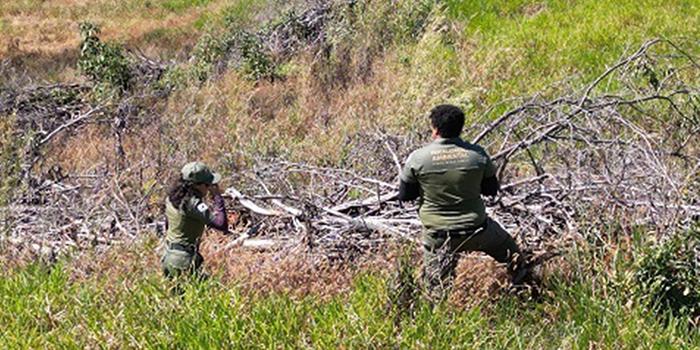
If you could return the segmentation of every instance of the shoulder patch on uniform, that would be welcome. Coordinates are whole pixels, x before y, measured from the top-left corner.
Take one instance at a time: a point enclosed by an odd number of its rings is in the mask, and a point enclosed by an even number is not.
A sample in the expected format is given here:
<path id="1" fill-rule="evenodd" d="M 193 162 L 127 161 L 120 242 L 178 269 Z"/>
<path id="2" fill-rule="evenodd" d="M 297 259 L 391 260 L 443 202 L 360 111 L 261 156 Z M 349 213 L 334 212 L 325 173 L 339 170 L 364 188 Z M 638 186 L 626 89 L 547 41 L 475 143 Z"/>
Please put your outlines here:
<path id="1" fill-rule="evenodd" d="M 208 206 L 204 203 L 201 203 L 196 206 L 197 210 L 201 212 L 206 212 L 208 210 Z"/>

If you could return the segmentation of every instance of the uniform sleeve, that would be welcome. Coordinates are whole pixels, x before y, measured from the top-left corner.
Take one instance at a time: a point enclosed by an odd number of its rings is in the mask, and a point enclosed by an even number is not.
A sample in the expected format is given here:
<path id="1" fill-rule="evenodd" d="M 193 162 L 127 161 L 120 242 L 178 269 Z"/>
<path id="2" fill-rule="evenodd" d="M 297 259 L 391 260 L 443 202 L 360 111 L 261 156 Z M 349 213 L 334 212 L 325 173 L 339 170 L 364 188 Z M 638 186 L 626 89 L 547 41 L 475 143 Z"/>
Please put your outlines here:
<path id="1" fill-rule="evenodd" d="M 223 232 L 225 234 L 229 232 L 224 200 L 219 194 L 213 197 L 214 206 L 213 210 L 200 198 L 193 198 L 190 200 L 185 208 L 186 215 L 192 217 L 208 226 Z"/>
<path id="2" fill-rule="evenodd" d="M 415 175 L 413 163 L 415 153 L 412 153 L 407 159 L 403 168 L 400 175 L 400 181 L 410 184 L 417 183 L 418 181 Z"/>
<path id="3" fill-rule="evenodd" d="M 499 182 L 495 176 L 490 176 L 492 177 L 486 177 L 482 179 L 481 186 L 481 194 L 483 194 L 489 196 L 495 196 L 498 192 L 500 188 L 500 186 Z"/>
<path id="4" fill-rule="evenodd" d="M 400 182 L 398 198 L 401 201 L 410 201 L 416 199 L 420 196 L 420 187 L 419 183 L 408 183 L 402 180 Z"/>
<path id="5" fill-rule="evenodd" d="M 193 197 L 188 200 L 183 209 L 184 209 L 186 215 L 208 225 L 215 219 L 214 215 L 209 207 L 202 199 Z"/>
<path id="6" fill-rule="evenodd" d="M 486 167 L 484 173 L 484 178 L 488 178 L 496 176 L 496 168 L 493 162 L 490 157 L 487 156 Z"/>
<path id="7" fill-rule="evenodd" d="M 214 208 L 213 219 L 207 224 L 211 227 L 223 232 L 223 233 L 228 234 L 228 225 L 226 212 L 225 207 L 225 203 L 222 196 L 220 194 L 216 194 L 213 198 L 214 204 Z"/>
<path id="8" fill-rule="evenodd" d="M 490 178 L 496 176 L 496 171 L 497 171 L 496 167 L 491 158 L 486 151 L 482 149 L 482 153 L 486 159 L 486 161 L 484 173 L 484 178 Z"/>

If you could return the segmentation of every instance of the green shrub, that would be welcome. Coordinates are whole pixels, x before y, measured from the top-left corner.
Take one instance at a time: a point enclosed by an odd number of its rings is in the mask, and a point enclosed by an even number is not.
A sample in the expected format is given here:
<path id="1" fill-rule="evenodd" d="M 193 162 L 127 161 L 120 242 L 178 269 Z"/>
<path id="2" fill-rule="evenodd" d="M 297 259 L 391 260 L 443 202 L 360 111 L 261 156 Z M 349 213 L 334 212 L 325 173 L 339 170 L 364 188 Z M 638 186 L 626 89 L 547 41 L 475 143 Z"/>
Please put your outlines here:
<path id="1" fill-rule="evenodd" d="M 189 71 L 198 81 L 203 82 L 210 76 L 216 65 L 221 63 L 226 64 L 225 60 L 227 52 L 233 48 L 238 48 L 240 55 L 240 68 L 246 76 L 253 80 L 270 79 L 276 76 L 276 66 L 265 51 L 262 43 L 259 37 L 245 30 L 232 29 L 222 34 L 210 33 L 203 35 L 195 47 L 193 54 Z"/>
<path id="2" fill-rule="evenodd" d="M 192 69 L 194 76 L 200 81 L 205 81 L 211 73 L 215 63 L 221 60 L 231 44 L 231 39 L 224 35 L 218 35 L 211 33 L 207 33 L 201 37 L 194 49 L 192 60 Z"/>
<path id="3" fill-rule="evenodd" d="M 232 3 L 223 10 L 223 23 L 225 28 L 234 29 L 239 29 L 248 26 L 254 16 L 254 10 L 263 7 L 266 3 L 266 1 L 252 0 L 240 0 Z"/>
<path id="4" fill-rule="evenodd" d="M 700 226 L 696 225 L 694 228 L 677 234 L 649 249 L 641 259 L 636 274 L 639 290 L 643 297 L 657 307 L 660 312 L 670 312 L 676 315 L 688 315 L 695 316 L 700 315 Z"/>
<path id="5" fill-rule="evenodd" d="M 238 34 L 238 41 L 240 46 L 242 61 L 241 67 L 246 75 L 253 80 L 268 79 L 274 78 L 276 74 L 275 65 L 272 61 L 267 53 L 265 52 L 260 38 L 253 34 L 243 31 Z"/>
<path id="6" fill-rule="evenodd" d="M 82 39 L 78 64 L 80 71 L 86 75 L 97 84 L 96 88 L 113 88 L 120 92 L 128 89 L 131 82 L 131 74 L 129 62 L 124 54 L 121 46 L 114 44 L 109 44 L 101 42 L 98 36 L 100 32 L 99 27 L 94 24 L 88 22 L 80 23 L 80 31 Z"/>
<path id="7" fill-rule="evenodd" d="M 436 0 L 419 0 L 417 1 L 403 2 L 397 9 L 395 14 L 391 18 L 394 22 L 392 31 L 395 33 L 397 42 L 403 43 L 411 41 L 416 41 L 423 33 L 430 20 L 430 16 L 437 4 Z"/>

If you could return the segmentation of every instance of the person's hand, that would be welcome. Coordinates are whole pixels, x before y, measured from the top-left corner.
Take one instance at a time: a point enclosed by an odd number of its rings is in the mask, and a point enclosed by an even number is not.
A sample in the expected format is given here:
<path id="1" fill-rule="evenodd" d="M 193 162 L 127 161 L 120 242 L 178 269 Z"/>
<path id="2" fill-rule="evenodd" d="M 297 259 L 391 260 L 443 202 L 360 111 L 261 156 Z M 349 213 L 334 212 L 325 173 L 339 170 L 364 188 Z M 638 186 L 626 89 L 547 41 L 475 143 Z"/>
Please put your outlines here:
<path id="1" fill-rule="evenodd" d="M 209 186 L 209 191 L 212 196 L 220 195 L 221 193 L 220 189 L 218 186 L 218 184 L 213 184 Z"/>

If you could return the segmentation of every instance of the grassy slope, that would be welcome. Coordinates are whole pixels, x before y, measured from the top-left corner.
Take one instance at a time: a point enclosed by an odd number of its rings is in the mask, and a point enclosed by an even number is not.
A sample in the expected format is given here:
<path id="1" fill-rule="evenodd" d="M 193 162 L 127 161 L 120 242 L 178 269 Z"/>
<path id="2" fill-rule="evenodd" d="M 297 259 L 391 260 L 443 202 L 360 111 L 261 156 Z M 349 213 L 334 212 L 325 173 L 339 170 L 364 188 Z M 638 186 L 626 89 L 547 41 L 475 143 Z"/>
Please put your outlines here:
<path id="1" fill-rule="evenodd" d="M 561 85 L 581 87 L 623 55 L 636 49 L 649 37 L 687 38 L 689 43 L 700 34 L 699 1 L 670 1 L 659 7 L 650 1 L 494 1 L 446 1 L 446 14 L 435 10 L 430 17 L 426 32 L 418 38 L 388 45 L 376 38 L 387 20 L 401 21 L 401 12 L 387 18 L 372 12 L 362 19 L 371 23 L 373 16 L 381 17 L 374 25 L 349 41 L 354 47 L 346 57 L 334 57 L 336 66 L 342 66 L 347 60 L 352 81 L 346 88 L 328 87 L 318 82 L 319 67 L 314 57 L 300 55 L 287 65 L 287 79 L 273 85 L 252 83 L 235 70 L 228 71 L 220 78 L 200 86 L 190 86 L 172 95 L 167 103 L 165 137 L 181 149 L 167 149 L 165 172 L 189 158 L 197 157 L 215 166 L 230 167 L 230 155 L 243 150 L 254 153 L 283 154 L 293 158 L 343 165 L 347 153 L 345 135 L 361 130 L 381 128 L 398 134 L 427 131 L 427 123 L 422 116 L 435 104 L 449 102 L 464 106 L 472 120 L 490 119 L 513 104 L 505 103 L 488 114 L 483 114 L 498 102 L 541 92 L 554 98 L 564 91 Z M 277 1 L 240 0 L 228 3 L 194 1 L 183 11 L 164 5 L 167 1 L 143 2 L 133 0 L 126 15 L 151 21 L 156 17 L 167 33 L 139 35 L 127 40 L 128 32 L 119 26 L 120 11 L 100 11 L 96 4 L 87 11 L 106 25 L 107 38 L 128 42 L 128 47 L 151 48 L 152 52 L 175 52 L 188 46 L 172 38 L 168 31 L 178 31 L 194 36 L 202 32 L 191 21 L 179 20 L 170 24 L 158 16 L 195 17 L 213 27 L 231 11 L 245 23 L 259 16 L 260 10 L 281 7 Z M 84 172 L 105 159 L 102 151 L 112 147 L 108 136 L 98 138 L 77 136 L 74 143 L 91 147 L 75 147 L 72 143 L 59 147 L 57 156 L 52 161 L 71 171 Z M 127 138 L 128 153 L 134 162 L 155 157 L 154 146 L 143 142 L 151 137 L 146 130 Z M 52 18 L 51 6 L 47 4 L 10 11 L 13 5 L 0 5 L 0 13 L 11 20 L 23 13 Z M 362 67 L 368 51 L 377 51 L 377 41 L 384 53 L 372 58 L 369 78 L 352 79 Z M 179 133 L 178 125 L 188 125 L 189 133 Z M 140 31 L 139 23 L 129 24 L 129 31 Z M 75 26 L 78 17 L 65 22 Z M 697 54 L 698 46 L 686 45 Z M 373 9 L 387 6 L 374 2 Z M 30 29 L 26 36 L 37 35 Z M 77 32 L 71 34 L 77 41 Z M 402 5 L 404 9 L 415 5 Z"/>
<path id="2" fill-rule="evenodd" d="M 227 343 L 239 347 L 314 346 L 332 348 L 342 345 L 359 348 L 369 346 L 521 348 L 589 348 L 591 344 L 606 348 L 690 348 L 700 346 L 697 331 L 689 332 L 678 320 L 664 324 L 642 307 L 640 301 L 629 294 L 628 266 L 623 266 L 613 276 L 553 285 L 551 295 L 541 304 L 522 304 L 509 296 L 484 309 L 476 308 L 453 312 L 420 310 L 414 320 L 406 320 L 399 331 L 385 311 L 384 278 L 373 276 L 358 278 L 352 294 L 324 301 L 312 299 L 294 300 L 282 295 L 253 298 L 241 295 L 234 286 L 210 283 L 189 290 L 183 302 L 166 296 L 156 269 L 74 282 L 62 266 L 49 271 L 32 267 L 7 273 L 0 279 L 0 343 L 13 347 L 41 348 L 45 345 L 81 347 L 91 344 L 133 348 L 136 344 L 193 347 Z M 335 117 L 325 129 L 316 125 L 320 109 L 314 91 L 308 89 L 310 73 L 302 60 L 290 79 L 278 87 L 256 87 L 232 71 L 216 82 L 178 92 L 168 104 L 172 125 L 189 124 L 186 110 L 198 116 L 185 139 L 174 131 L 173 138 L 181 147 L 167 156 L 173 166 L 194 155 L 221 166 L 221 159 L 238 148 L 270 147 L 311 159 L 335 158 L 343 133 L 366 127 L 385 127 L 400 132 L 425 129 L 425 121 L 417 117 L 437 102 L 448 101 L 458 103 L 477 115 L 498 101 L 543 90 L 556 96 L 559 81 L 574 75 L 573 86 L 579 86 L 649 37 L 662 36 L 697 39 L 700 29 L 700 1 L 666 1 L 661 7 L 652 1 L 450 1 L 446 18 L 435 15 L 427 33 L 416 42 L 390 47 L 378 63 L 372 80 L 334 96 L 326 106 Z M 136 45 L 154 45 L 154 50 L 177 51 L 180 33 L 190 40 L 209 21 L 215 21 L 223 1 L 124 1 L 119 11 L 107 5 L 114 2 L 26 1 L 0 3 L 2 40 L 19 37 L 21 48 L 57 52 L 77 45 L 77 32 L 69 30 L 79 18 L 96 19 L 106 24 L 106 37 Z M 252 96 L 273 96 L 289 90 L 297 96 L 293 105 L 278 107 L 275 123 L 261 129 L 245 103 Z M 79 138 L 55 156 L 72 170 L 87 168 L 103 156 Z M 131 157 L 149 157 L 147 145 L 136 140 L 129 144 Z M 200 147 L 207 139 L 222 140 L 224 150 Z M 246 1 L 242 1 L 240 16 L 248 16 Z M 61 33 L 61 37 L 41 37 L 41 33 Z"/>
<path id="3" fill-rule="evenodd" d="M 385 128 L 404 134 L 410 131 L 425 132 L 427 124 L 422 117 L 436 103 L 450 102 L 463 106 L 474 120 L 493 118 L 513 104 L 504 104 L 487 115 L 483 113 L 499 102 L 541 93 L 548 97 L 557 97 L 571 86 L 579 88 L 603 72 L 625 54 L 631 54 L 646 40 L 656 37 L 674 38 L 685 44 L 698 55 L 698 46 L 693 42 L 700 32 L 700 17 L 692 15 L 700 10 L 700 1 L 671 1 L 659 6 L 650 1 L 554 1 L 546 2 L 524 1 L 447 1 L 447 15 L 437 11 L 430 18 L 426 32 L 418 40 L 389 47 L 381 60 L 375 63 L 374 74 L 368 83 L 351 86 L 346 91 L 321 107 L 316 99 L 304 98 L 306 94 L 316 96 L 308 88 L 310 78 L 303 68 L 295 78 L 301 81 L 287 83 L 285 89 L 302 96 L 295 104 L 282 110 L 276 123 L 291 123 L 282 130 L 291 130 L 286 135 L 274 130 L 260 136 L 266 140 L 277 140 L 288 137 L 291 142 L 274 145 L 283 152 L 297 153 L 304 159 L 323 158 L 324 149 L 336 150 L 343 143 L 328 132 L 329 128 L 350 132 L 366 128 Z M 327 128 L 318 127 L 320 111 L 325 110 L 336 116 Z M 241 99 L 241 94 L 225 96 L 232 100 Z M 232 115 L 246 112 L 233 109 Z M 255 135 L 260 132 L 254 131 L 245 135 Z M 339 159 L 325 159 L 332 162 Z"/>
<path id="4" fill-rule="evenodd" d="M 466 23 L 465 31 L 474 48 L 474 65 L 461 65 L 462 75 L 470 76 L 472 69 L 482 70 L 476 77 L 463 79 L 457 90 L 475 90 L 473 96 L 479 103 L 477 110 L 481 110 L 503 100 L 518 96 L 526 96 L 549 89 L 558 83 L 574 77 L 573 87 L 592 80 L 623 55 L 633 53 L 644 41 L 657 37 L 694 41 L 700 33 L 700 18 L 694 14 L 700 12 L 700 1 L 667 1 L 660 7 L 656 1 L 539 1 L 523 0 L 507 1 L 449 0 L 448 13 Z"/>

